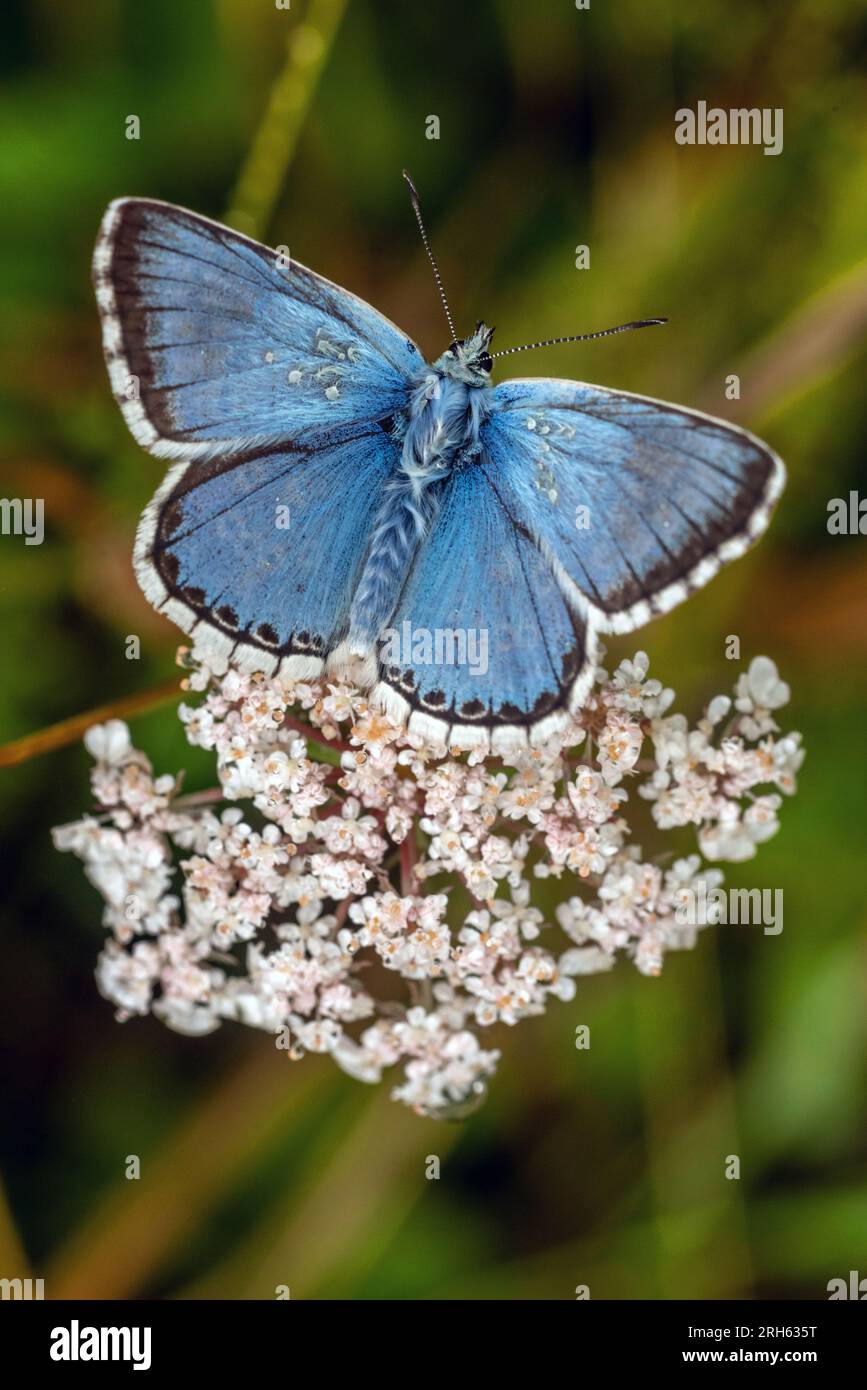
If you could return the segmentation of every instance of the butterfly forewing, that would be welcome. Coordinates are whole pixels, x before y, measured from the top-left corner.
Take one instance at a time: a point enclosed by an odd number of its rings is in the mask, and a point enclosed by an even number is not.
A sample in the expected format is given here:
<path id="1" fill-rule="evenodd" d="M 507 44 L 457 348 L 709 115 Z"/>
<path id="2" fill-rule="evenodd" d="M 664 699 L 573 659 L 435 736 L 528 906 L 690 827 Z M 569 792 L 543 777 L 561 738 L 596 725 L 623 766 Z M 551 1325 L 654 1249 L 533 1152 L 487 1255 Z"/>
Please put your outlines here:
<path id="1" fill-rule="evenodd" d="M 94 255 L 94 280 L 103 322 L 104 348 L 116 396 L 136 440 L 161 457 L 183 459 L 214 453 L 214 446 L 253 446 L 376 421 L 405 405 L 407 382 L 424 362 L 414 344 L 375 309 L 292 260 L 286 251 L 274 251 L 184 209 L 149 200 L 125 199 L 112 203 L 105 215 Z"/>

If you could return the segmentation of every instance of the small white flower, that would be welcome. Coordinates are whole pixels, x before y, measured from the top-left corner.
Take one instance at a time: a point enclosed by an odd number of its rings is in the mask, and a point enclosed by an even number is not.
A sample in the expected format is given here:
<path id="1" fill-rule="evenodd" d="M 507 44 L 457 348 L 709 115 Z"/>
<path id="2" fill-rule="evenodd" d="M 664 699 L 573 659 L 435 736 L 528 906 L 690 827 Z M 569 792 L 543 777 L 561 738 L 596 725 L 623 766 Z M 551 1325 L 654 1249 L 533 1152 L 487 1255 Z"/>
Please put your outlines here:
<path id="1" fill-rule="evenodd" d="M 711 726 L 714 726 L 721 722 L 728 714 L 732 706 L 732 701 L 730 697 L 723 695 L 719 695 L 712 699 L 708 706 L 707 715 L 707 719 Z"/>
<path id="2" fill-rule="evenodd" d="M 601 972 L 609 970 L 614 964 L 615 959 L 613 955 L 595 946 L 587 946 L 579 948 L 573 948 L 563 953 L 559 959 L 559 968 L 562 973 L 568 976 L 576 976 Z"/>
<path id="3" fill-rule="evenodd" d="M 752 661 L 747 673 L 747 689 L 755 706 L 769 710 L 777 709 L 788 703 L 790 696 L 790 687 L 779 678 L 776 665 L 769 657 L 757 656 Z"/>
<path id="4" fill-rule="evenodd" d="M 102 725 L 94 725 L 86 731 L 83 741 L 86 749 L 96 760 L 113 765 L 121 764 L 133 753 L 128 726 L 122 721 L 113 718 Z"/>

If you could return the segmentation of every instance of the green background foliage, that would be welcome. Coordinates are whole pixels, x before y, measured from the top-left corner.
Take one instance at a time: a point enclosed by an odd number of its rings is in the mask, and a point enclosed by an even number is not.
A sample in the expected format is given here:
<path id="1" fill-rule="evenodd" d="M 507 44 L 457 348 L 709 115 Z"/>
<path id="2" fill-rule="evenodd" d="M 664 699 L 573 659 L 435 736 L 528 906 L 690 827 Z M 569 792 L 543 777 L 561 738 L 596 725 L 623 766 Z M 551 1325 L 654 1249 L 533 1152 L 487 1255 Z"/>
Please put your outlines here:
<path id="1" fill-rule="evenodd" d="M 77 743 L 0 772 L 3 879 L 1 1274 L 45 1277 L 47 1296 L 271 1298 L 282 1283 L 298 1298 L 570 1298 L 585 1283 L 594 1298 L 824 1297 L 828 1279 L 867 1266 L 864 866 L 865 537 L 827 534 L 827 503 L 863 480 L 867 303 L 867 17 L 848 0 L 774 0 L 762 5 L 624 0 L 578 12 L 570 0 L 482 0 L 409 6 L 393 0 L 294 0 L 286 11 L 265 0 L 84 0 L 74 5 L 6 0 L 0 63 L 0 441 L 3 496 L 44 497 L 47 532 L 42 547 L 0 536 L 0 735 L 4 742 L 171 679 L 178 634 L 139 595 L 129 561 L 136 519 L 164 471 L 130 439 L 108 389 L 88 271 L 103 206 L 118 194 L 155 195 L 234 222 L 373 302 L 435 356 L 446 334 L 399 170 L 413 170 L 459 325 L 494 322 L 501 346 L 664 313 L 667 328 L 534 354 L 521 371 L 593 380 L 697 406 L 750 425 L 786 458 L 791 479 L 768 538 L 684 607 L 611 648 L 617 658 L 641 646 L 692 717 L 760 651 L 774 656 L 794 695 L 785 723 L 803 731 L 809 754 L 779 836 L 727 876 L 732 885 L 784 888 L 785 930 L 777 937 L 735 926 L 706 931 L 694 952 L 670 957 L 660 980 L 641 979 L 628 963 L 580 983 L 577 999 L 496 1038 L 505 1053 L 486 1108 L 459 1126 L 419 1119 L 315 1057 L 294 1065 L 262 1035 L 229 1026 L 202 1041 L 179 1038 L 149 1018 L 118 1026 L 92 983 L 101 908 L 76 859 L 52 851 L 48 831 L 88 805 L 88 758 Z M 678 147 L 674 110 L 697 103 L 784 108 L 786 145 L 777 159 L 754 147 Z M 134 718 L 133 735 L 161 772 L 186 766 L 189 788 L 208 785 L 210 756 L 187 747 L 170 702 Z M 725 660 L 726 635 L 740 635 L 742 662 Z M 126 1155 L 141 1155 L 141 1181 L 124 1179 Z M 576 1024 L 590 1024 L 591 1050 L 574 1049 Z M 142 637 L 141 661 L 125 660 L 126 635 Z M 741 401 L 725 400 L 725 377 L 741 375 Z M 725 1180 L 726 1155 L 741 1156 L 741 1181 Z M 575 270 L 575 245 L 591 246 L 591 269 Z M 441 1156 L 441 1180 L 424 1179 L 428 1154 Z M 124 138 L 127 115 L 140 116 L 141 140 Z M 424 138 L 428 115 L 440 116 L 441 139 Z"/>

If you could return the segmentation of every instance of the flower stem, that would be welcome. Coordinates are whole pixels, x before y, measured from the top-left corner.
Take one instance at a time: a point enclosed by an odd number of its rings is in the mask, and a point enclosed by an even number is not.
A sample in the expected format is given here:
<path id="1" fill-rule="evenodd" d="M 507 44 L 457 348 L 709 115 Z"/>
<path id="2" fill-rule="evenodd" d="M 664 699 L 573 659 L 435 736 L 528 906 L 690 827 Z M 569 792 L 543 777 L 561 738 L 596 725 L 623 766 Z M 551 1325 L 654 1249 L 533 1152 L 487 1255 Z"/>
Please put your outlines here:
<path id="1" fill-rule="evenodd" d="M 88 728 L 113 718 L 124 718 L 156 708 L 181 694 L 177 676 L 149 690 L 116 700 L 14 740 L 0 748 L 0 767 L 12 766 L 80 740 Z"/>
<path id="2" fill-rule="evenodd" d="M 225 792 L 222 786 L 180 796 L 172 800 L 171 807 L 172 811 L 193 809 L 199 806 L 204 806 L 219 802 L 226 799 Z"/>
<path id="3" fill-rule="evenodd" d="M 310 0 L 303 23 L 292 25 L 288 30 L 284 65 L 271 91 L 266 110 L 230 199 L 225 220 L 249 236 L 264 236 L 278 198 L 318 81 L 326 64 L 348 0 Z"/>
<path id="4" fill-rule="evenodd" d="M 338 754 L 352 750 L 348 744 L 324 736 L 319 730 L 297 718 L 284 713 L 281 727 L 293 729 L 307 739 L 317 744 L 320 749 L 326 748 L 333 750 Z M 333 762 L 340 767 L 340 761 L 339 756 L 336 760 L 327 758 L 321 760 Z"/>
<path id="5" fill-rule="evenodd" d="M 400 845 L 400 868 L 401 892 L 403 896 L 411 896 L 414 892 L 416 887 L 415 876 L 415 867 L 417 860 L 417 847 L 414 826 L 407 834 Z"/>

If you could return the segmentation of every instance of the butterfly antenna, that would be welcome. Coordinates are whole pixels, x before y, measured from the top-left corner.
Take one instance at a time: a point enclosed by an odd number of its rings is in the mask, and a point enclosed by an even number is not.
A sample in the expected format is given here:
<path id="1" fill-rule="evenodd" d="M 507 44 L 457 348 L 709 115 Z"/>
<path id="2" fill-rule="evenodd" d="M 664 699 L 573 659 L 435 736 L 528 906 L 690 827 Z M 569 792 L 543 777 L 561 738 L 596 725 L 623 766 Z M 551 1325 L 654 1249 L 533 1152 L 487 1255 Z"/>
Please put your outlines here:
<path id="1" fill-rule="evenodd" d="M 666 318 L 653 318 L 644 320 L 635 321 L 591 333 L 554 338 L 520 346 L 513 347 L 489 354 L 494 358 L 538 348 L 561 344 L 595 339 L 649 326 L 664 324 L 668 322 Z"/>
<path id="2" fill-rule="evenodd" d="M 401 172 L 409 187 L 411 201 L 425 249 L 432 267 L 438 291 L 448 323 L 453 342 L 457 342 L 457 336 L 444 289 L 439 269 L 430 245 L 421 214 L 419 195 L 412 179 L 408 171 L 405 169 Z"/>

